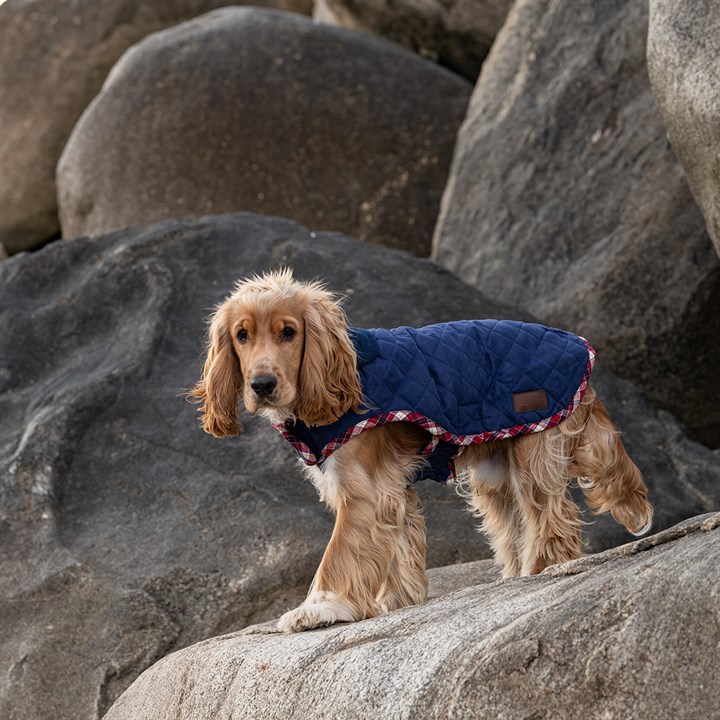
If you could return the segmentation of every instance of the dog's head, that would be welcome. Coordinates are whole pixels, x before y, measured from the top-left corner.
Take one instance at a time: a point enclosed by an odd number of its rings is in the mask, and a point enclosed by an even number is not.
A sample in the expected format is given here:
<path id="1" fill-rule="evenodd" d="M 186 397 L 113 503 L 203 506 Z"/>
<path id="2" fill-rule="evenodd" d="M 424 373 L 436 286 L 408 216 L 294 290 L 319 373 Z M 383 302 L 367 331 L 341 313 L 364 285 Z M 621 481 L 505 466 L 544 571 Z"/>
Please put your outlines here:
<path id="1" fill-rule="evenodd" d="M 242 398 L 246 410 L 251 413 L 259 412 L 275 420 L 296 417 L 309 425 L 327 425 L 361 402 L 361 389 L 356 368 L 356 353 L 348 334 L 346 318 L 337 298 L 318 282 L 306 283 L 295 281 L 290 270 L 282 270 L 240 281 L 232 294 L 217 308 L 210 322 L 208 351 L 201 380 L 190 393 L 201 405 L 203 427 L 207 432 L 220 437 L 236 435 L 243 430 L 238 420 L 238 398 Z"/>

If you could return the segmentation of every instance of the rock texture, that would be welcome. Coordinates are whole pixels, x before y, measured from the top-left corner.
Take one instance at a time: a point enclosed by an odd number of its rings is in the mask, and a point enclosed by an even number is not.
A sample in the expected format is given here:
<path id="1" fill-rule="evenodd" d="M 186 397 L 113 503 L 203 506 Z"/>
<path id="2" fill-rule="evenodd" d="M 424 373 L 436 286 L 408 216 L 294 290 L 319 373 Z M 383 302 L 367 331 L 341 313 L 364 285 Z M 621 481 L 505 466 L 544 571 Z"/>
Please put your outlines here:
<path id="1" fill-rule="evenodd" d="M 364 33 L 314 24 L 301 16 L 246 8 L 225 8 L 147 39 L 128 52 L 114 69 L 104 87 L 75 128 L 57 168 L 62 232 L 67 237 L 171 217 L 186 217 L 230 210 L 245 210 L 291 217 L 321 229 L 343 230 L 376 243 L 407 249 L 419 255 L 427 255 L 458 126 L 462 120 L 472 86 L 466 81 L 387 42 Z"/>
<path id="2" fill-rule="evenodd" d="M 718 613 L 720 546 L 719 513 L 696 519 L 656 537 L 558 567 L 542 576 L 476 585 L 443 596 L 421 607 L 407 608 L 378 619 L 292 636 L 274 634 L 270 628 L 258 628 L 206 641 L 163 659 L 140 677 L 107 713 L 106 720 L 178 720 L 223 717 L 293 720 L 388 718 L 571 718 L 686 718 L 714 716 L 720 688 L 720 676 L 711 669 L 720 665 L 720 619 Z"/>
<path id="3" fill-rule="evenodd" d="M 60 3 L 43 0 L 9 0 L 0 6 L 0 177 L 0 243 L 11 253 L 36 247 L 59 235 L 55 181 L 55 167 L 71 130 L 85 108 L 100 89 L 109 70 L 126 49 L 149 34 L 224 5 L 233 4 L 225 0 L 156 0 L 148 4 L 131 0 L 76 0 Z M 309 12 L 313 0 L 253 0 L 253 5 L 263 5 Z"/>
<path id="4" fill-rule="evenodd" d="M 434 239 L 434 258 L 483 292 L 530 311 L 546 323 L 563 326 L 591 338 L 606 366 L 639 384 L 649 397 L 684 420 L 704 442 L 720 447 L 720 385 L 714 380 L 720 372 L 720 264 L 681 168 L 666 139 L 666 131 L 651 92 L 645 64 L 646 0 L 580 0 L 571 4 L 541 0 L 517 0 L 486 61 L 459 137 Z"/>
<path id="5" fill-rule="evenodd" d="M 313 13 L 315 19 L 322 22 L 375 32 L 443 65 L 474 81 L 478 75 L 483 61 L 514 0 L 316 0 Z"/>
<path id="6" fill-rule="evenodd" d="M 654 95 L 662 113 L 674 151 L 682 163 L 694 195 L 704 215 L 708 231 L 720 254 L 720 62 L 720 4 L 711 0 L 651 0 L 647 52 L 648 67 Z"/>
<path id="7" fill-rule="evenodd" d="M 332 519 L 301 476 L 290 448 L 261 419 L 248 418 L 241 438 L 218 441 L 200 431 L 196 409 L 180 395 L 199 378 L 205 317 L 239 277 L 289 263 L 301 278 L 326 277 L 331 288 L 348 293 L 346 305 L 351 321 L 361 326 L 418 325 L 467 317 L 519 317 L 515 311 L 492 302 L 432 263 L 334 234 L 315 234 L 290 221 L 243 214 L 161 224 L 53 244 L 38 252 L 11 258 L 0 266 L 0 336 L 9 340 L 0 344 L 0 676 L 0 717 L 14 719 L 98 718 L 140 672 L 171 650 L 281 614 L 303 597 L 331 531 Z M 720 505 L 720 455 L 690 441 L 669 414 L 655 411 L 631 384 L 598 369 L 593 379 L 623 432 L 627 447 L 645 474 L 656 511 L 656 530 Z M 428 503 L 429 565 L 442 565 L 488 557 L 487 548 L 453 491 L 424 482 L 419 488 Z M 595 550 L 627 541 L 630 537 L 616 523 L 604 518 L 587 529 L 587 548 Z"/>

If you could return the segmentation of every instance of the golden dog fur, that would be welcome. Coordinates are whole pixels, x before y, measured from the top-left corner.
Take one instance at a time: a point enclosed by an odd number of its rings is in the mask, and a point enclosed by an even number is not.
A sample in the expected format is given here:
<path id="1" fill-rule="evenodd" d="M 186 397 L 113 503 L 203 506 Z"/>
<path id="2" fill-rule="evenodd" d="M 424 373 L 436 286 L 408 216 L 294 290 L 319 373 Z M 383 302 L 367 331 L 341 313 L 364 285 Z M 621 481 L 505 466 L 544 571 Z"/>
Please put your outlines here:
<path id="1" fill-rule="evenodd" d="M 347 332 L 347 320 L 337 298 L 318 283 L 298 283 L 288 269 L 241 281 L 215 312 L 210 323 L 208 352 L 201 380 L 190 394 L 201 404 L 203 429 L 222 438 L 243 431 L 238 419 L 238 398 L 242 398 L 246 410 L 277 421 L 295 417 L 310 425 L 326 425 L 361 404 L 362 392 L 357 372 L 355 351 Z M 606 411 L 593 390 L 589 387 L 580 406 L 563 422 L 547 431 L 465 448 L 456 461 L 458 472 L 467 471 L 464 496 L 487 534 L 504 577 L 539 573 L 548 566 L 580 556 L 580 512 L 568 495 L 568 485 L 576 477 L 594 513 L 608 512 L 629 531 L 640 535 L 651 527 L 653 513 L 640 472 L 629 458 Z M 334 530 L 305 602 L 279 619 L 281 630 L 295 631 L 371 617 L 406 605 L 423 603 L 427 590 L 425 567 L 425 524 L 411 480 L 423 460 L 419 453 L 428 441 L 428 431 L 409 423 L 393 422 L 362 432 L 333 453 L 321 467 L 304 468 L 324 501 L 337 516 Z"/>

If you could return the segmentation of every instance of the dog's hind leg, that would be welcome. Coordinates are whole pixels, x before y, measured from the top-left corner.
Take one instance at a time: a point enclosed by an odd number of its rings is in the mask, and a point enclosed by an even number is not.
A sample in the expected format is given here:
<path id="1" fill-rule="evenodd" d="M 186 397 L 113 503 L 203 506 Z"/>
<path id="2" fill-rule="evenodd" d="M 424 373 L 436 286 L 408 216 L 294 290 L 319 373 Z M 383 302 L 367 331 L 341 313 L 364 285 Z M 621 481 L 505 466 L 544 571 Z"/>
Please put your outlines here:
<path id="1" fill-rule="evenodd" d="M 513 442 L 509 453 L 511 482 L 522 517 L 524 530 L 520 553 L 521 574 L 526 575 L 539 573 L 548 566 L 577 558 L 580 554 L 580 523 L 577 507 L 568 494 L 568 460 L 566 438 L 556 428 L 520 437 Z"/>
<path id="2" fill-rule="evenodd" d="M 501 567 L 503 578 L 518 576 L 521 570 L 518 549 L 522 534 L 521 520 L 510 481 L 508 460 L 504 448 L 482 445 L 467 448 L 458 459 L 458 465 L 470 471 L 469 492 L 462 489 L 458 493 L 467 500 L 473 514 L 482 520 L 480 530 L 486 534 L 494 554 L 496 563 Z"/>

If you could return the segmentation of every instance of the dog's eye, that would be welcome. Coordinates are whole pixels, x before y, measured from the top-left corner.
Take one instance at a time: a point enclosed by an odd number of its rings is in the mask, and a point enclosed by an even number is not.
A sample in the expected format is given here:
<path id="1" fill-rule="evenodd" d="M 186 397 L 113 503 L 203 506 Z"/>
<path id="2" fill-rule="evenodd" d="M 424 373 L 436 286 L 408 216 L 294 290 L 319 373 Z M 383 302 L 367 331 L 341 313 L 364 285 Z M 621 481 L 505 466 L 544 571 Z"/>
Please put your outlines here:
<path id="1" fill-rule="evenodd" d="M 241 328 L 237 333 L 237 337 L 238 341 L 242 343 L 246 341 L 247 341 L 248 337 L 247 329 Z"/>
<path id="2" fill-rule="evenodd" d="M 293 328 L 288 326 L 283 329 L 282 333 L 283 339 L 287 340 L 291 339 L 295 336 L 296 332 L 297 331 Z"/>

